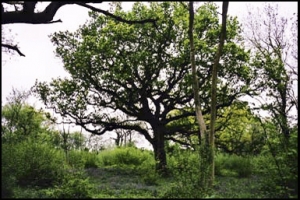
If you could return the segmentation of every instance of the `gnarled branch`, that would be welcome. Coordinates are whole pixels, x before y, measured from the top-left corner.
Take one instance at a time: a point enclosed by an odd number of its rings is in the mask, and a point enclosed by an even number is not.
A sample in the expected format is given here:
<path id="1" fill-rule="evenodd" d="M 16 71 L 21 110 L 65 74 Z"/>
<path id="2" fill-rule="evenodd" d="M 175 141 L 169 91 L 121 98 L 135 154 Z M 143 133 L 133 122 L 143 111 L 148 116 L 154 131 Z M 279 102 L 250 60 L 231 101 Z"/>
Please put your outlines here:
<path id="1" fill-rule="evenodd" d="M 156 28 L 156 21 L 159 19 L 152 19 L 136 20 L 128 20 L 124 19 L 121 17 L 115 15 L 107 11 L 97 8 L 94 7 L 86 4 L 84 3 L 77 3 L 77 5 L 81 5 L 80 6 L 88 8 L 93 11 L 99 12 L 103 14 L 113 18 L 117 20 L 118 21 L 123 22 L 129 24 L 134 24 L 139 23 L 137 24 L 153 23 L 153 24 Z"/>
<path id="2" fill-rule="evenodd" d="M 21 56 L 25 57 L 25 55 L 19 50 L 17 46 L 13 46 L 8 44 L 1 44 L 1 46 L 15 51 Z"/>
<path id="3" fill-rule="evenodd" d="M 35 5 L 36 7 L 37 2 L 27 2 L 23 4 L 23 9 L 20 11 L 2 11 L 2 24 L 22 23 L 35 24 L 47 24 L 51 22 L 59 8 L 63 6 L 68 4 L 87 3 L 102 3 L 102 1 L 83 2 L 69 1 L 59 1 L 55 2 L 51 2 L 42 12 L 36 13 L 34 11 Z"/>

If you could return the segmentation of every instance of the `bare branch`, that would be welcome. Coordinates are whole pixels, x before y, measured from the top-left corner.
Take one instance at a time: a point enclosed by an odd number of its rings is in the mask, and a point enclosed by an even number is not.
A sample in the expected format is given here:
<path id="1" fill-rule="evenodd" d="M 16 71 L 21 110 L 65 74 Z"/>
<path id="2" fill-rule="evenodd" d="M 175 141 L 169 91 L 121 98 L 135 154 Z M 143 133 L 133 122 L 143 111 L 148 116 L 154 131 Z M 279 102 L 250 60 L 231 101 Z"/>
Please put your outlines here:
<path id="1" fill-rule="evenodd" d="M 1 46 L 15 51 L 21 56 L 25 57 L 25 55 L 19 50 L 17 46 L 13 46 L 8 44 L 1 44 Z"/>
<path id="2" fill-rule="evenodd" d="M 47 24 L 52 21 L 55 15 L 59 8 L 63 6 L 68 4 L 93 3 L 102 3 L 102 1 L 81 2 L 75 1 L 58 1 L 56 2 L 52 2 L 46 7 L 44 11 L 38 13 L 34 13 L 34 9 L 35 5 L 38 2 L 30 2 L 24 3 L 24 9 L 20 11 L 10 11 L 2 12 L 2 24 L 22 23 L 35 24 Z"/>
<path id="3" fill-rule="evenodd" d="M 80 6 L 88 8 L 94 11 L 99 12 L 103 14 L 111 17 L 117 20 L 118 21 L 123 22 L 129 24 L 134 24 L 139 23 L 137 24 L 153 23 L 153 24 L 156 28 L 156 21 L 159 19 L 153 19 L 137 20 L 128 20 L 124 19 L 121 17 L 115 15 L 107 11 L 97 8 L 94 7 L 86 4 L 84 3 L 77 3 L 77 5 L 81 5 Z"/>
<path id="4" fill-rule="evenodd" d="M 63 21 L 60 19 L 58 20 L 52 21 L 45 24 L 57 23 L 61 23 Z"/>

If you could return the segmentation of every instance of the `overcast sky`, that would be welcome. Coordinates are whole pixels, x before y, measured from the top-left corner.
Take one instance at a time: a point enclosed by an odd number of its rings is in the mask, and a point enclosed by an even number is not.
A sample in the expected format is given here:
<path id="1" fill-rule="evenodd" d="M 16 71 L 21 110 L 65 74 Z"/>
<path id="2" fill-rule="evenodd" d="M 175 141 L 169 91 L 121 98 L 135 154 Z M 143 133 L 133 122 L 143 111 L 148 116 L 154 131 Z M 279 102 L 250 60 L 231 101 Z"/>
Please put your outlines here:
<path id="1" fill-rule="evenodd" d="M 66 31 L 64 30 L 74 31 L 81 25 L 85 23 L 88 18 L 88 9 L 75 5 L 66 5 L 59 9 L 53 20 L 62 19 L 62 23 L 36 25 L 26 24 L 20 24 L 4 25 L 4 29 L 11 29 L 14 41 L 18 44 L 19 48 L 27 57 L 21 57 L 16 53 L 13 57 L 2 52 L 2 85 L 2 105 L 6 102 L 6 98 L 11 92 L 13 87 L 19 89 L 28 89 L 34 85 L 36 78 L 40 81 L 49 81 L 53 78 L 68 76 L 63 67 L 61 60 L 54 55 L 54 47 L 48 36 L 57 31 Z M 247 12 L 247 6 L 251 5 L 254 7 L 262 7 L 265 2 L 230 2 L 229 7 L 228 14 L 232 16 L 238 16 L 241 21 Z M 269 2 L 272 3 L 277 3 L 279 6 L 279 11 L 286 16 L 292 15 L 294 13 L 298 13 L 298 2 L 285 2 Z M 105 10 L 109 10 L 108 2 L 98 4 L 93 4 L 97 7 Z M 122 7 L 125 9 L 129 9 L 133 2 L 123 2 Z M 32 98 L 30 103 L 34 103 L 38 108 L 42 106 L 38 101 Z M 220 7 L 220 13 L 221 11 L 222 1 L 217 3 Z"/>
<path id="2" fill-rule="evenodd" d="M 60 59 L 55 57 L 54 52 L 54 47 L 48 36 L 57 31 L 66 31 L 64 30 L 74 31 L 81 25 L 85 23 L 88 18 L 88 10 L 89 9 L 74 5 L 66 5 L 59 9 L 53 20 L 61 19 L 64 23 L 44 24 L 40 25 L 22 24 L 5 25 L 4 29 L 11 29 L 14 37 L 14 42 L 18 43 L 19 48 L 27 57 L 21 57 L 17 54 L 12 57 L 2 52 L 2 104 L 6 102 L 6 98 L 12 90 L 12 87 L 19 89 L 28 89 L 34 85 L 36 78 L 40 81 L 49 81 L 53 78 L 67 76 L 67 73 L 63 70 L 63 65 Z M 246 7 L 250 4 L 253 6 L 262 6 L 264 2 L 230 2 L 229 7 L 228 14 L 237 16 L 241 19 L 247 11 Z M 297 11 L 298 2 L 278 2 L 280 11 L 287 14 L 291 14 Z M 97 4 L 97 7 L 109 10 L 108 2 Z M 123 2 L 123 8 L 129 9 L 133 2 Z M 221 8 L 221 1 L 217 3 Z"/>

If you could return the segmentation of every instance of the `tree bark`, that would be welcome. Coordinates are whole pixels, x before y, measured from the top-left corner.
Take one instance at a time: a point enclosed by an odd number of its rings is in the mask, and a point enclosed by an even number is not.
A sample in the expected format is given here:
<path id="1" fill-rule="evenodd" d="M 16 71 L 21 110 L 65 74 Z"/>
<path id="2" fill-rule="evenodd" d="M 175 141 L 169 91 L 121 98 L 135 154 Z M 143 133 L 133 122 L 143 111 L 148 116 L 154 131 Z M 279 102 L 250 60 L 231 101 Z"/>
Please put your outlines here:
<path id="1" fill-rule="evenodd" d="M 190 1 L 189 6 L 189 30 L 190 50 L 190 57 L 192 70 L 193 84 L 194 97 L 195 105 L 195 109 L 197 121 L 199 125 L 200 129 L 199 138 L 199 143 L 201 143 L 201 138 L 207 141 L 205 138 L 206 138 L 206 127 L 202 113 L 200 104 L 199 89 L 199 82 L 198 80 L 196 67 L 195 60 L 195 52 L 193 36 L 193 28 L 194 18 L 193 3 L 194 2 Z"/>
<path id="2" fill-rule="evenodd" d="M 195 59 L 195 52 L 194 43 L 193 32 L 194 16 L 194 12 L 193 1 L 189 1 L 189 28 L 188 32 L 190 43 L 190 58 L 192 70 L 193 85 L 192 85 L 194 93 L 195 108 L 196 116 L 197 121 L 200 128 L 200 132 L 198 133 L 199 145 L 199 154 L 200 156 L 204 161 L 199 160 L 200 166 L 199 166 L 201 171 L 199 177 L 199 181 L 202 182 L 202 187 L 207 187 L 208 181 L 205 175 L 206 171 L 209 166 L 210 160 L 209 156 L 210 156 L 209 152 L 210 150 L 208 138 L 208 131 L 206 130 L 206 126 L 201 109 L 201 104 L 199 94 L 199 82 L 198 80 Z M 200 147 L 202 146 L 203 148 Z"/>
<path id="3" fill-rule="evenodd" d="M 216 111 L 216 92 L 217 84 L 216 86 L 217 78 L 217 68 L 221 56 L 224 43 L 226 36 L 226 25 L 228 6 L 229 2 L 224 0 L 222 8 L 222 25 L 221 30 L 220 41 L 217 53 L 216 54 L 213 66 L 212 73 L 212 77 L 211 92 L 212 90 L 211 97 L 211 110 L 210 131 L 209 142 L 211 149 L 211 175 L 211 179 L 209 185 L 212 186 L 214 181 L 215 166 L 214 159 L 214 149 L 215 143 L 214 139 L 215 135 L 215 131 Z"/>
<path id="4" fill-rule="evenodd" d="M 165 140 L 164 135 L 162 131 L 163 130 L 159 128 L 155 130 L 153 130 L 154 132 L 154 136 L 153 145 L 154 153 L 156 164 L 156 170 L 160 175 L 164 176 L 164 177 L 168 175 L 167 164 L 166 154 L 165 149 Z"/>
<path id="5" fill-rule="evenodd" d="M 57 12 L 62 6 L 66 5 L 75 4 L 89 9 L 93 11 L 98 12 L 115 19 L 118 21 L 130 24 L 139 24 L 152 23 L 156 27 L 156 22 L 158 19 L 131 20 L 126 20 L 109 12 L 95 7 L 87 4 L 88 3 L 101 3 L 104 1 L 88 1 L 84 2 L 78 1 L 58 1 L 52 2 L 41 12 L 35 12 L 34 10 L 38 1 L 30 2 L 25 1 L 21 3 L 23 6 L 23 10 L 7 11 L 4 10 L 3 3 L 12 4 L 16 4 L 11 2 L 2 2 L 1 25 L 8 24 L 22 23 L 29 24 L 49 24 L 53 23 L 62 22 L 60 19 L 53 21 L 53 19 Z M 17 52 L 21 56 L 25 56 L 19 49 L 16 45 L 12 45 L 6 44 L 1 43 L 3 47 Z"/>

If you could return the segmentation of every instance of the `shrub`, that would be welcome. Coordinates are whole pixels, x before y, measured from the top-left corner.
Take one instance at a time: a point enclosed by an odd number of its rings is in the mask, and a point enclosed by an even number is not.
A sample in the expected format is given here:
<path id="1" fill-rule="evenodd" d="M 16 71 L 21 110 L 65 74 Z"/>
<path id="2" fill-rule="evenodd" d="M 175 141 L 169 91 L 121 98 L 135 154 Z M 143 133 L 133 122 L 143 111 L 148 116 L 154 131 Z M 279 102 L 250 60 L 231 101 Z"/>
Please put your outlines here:
<path id="1" fill-rule="evenodd" d="M 216 175 L 227 176 L 233 176 L 246 177 L 250 176 L 253 172 L 253 167 L 251 163 L 251 159 L 247 157 L 238 156 L 236 155 L 232 155 L 218 154 L 215 159 L 215 173 Z"/>
<path id="2" fill-rule="evenodd" d="M 84 171 L 74 171 L 70 173 L 66 173 L 61 184 L 58 185 L 52 190 L 47 191 L 47 196 L 51 198 L 91 198 L 92 185 L 88 182 L 90 182 L 88 177 L 82 172 Z"/>
<path id="3" fill-rule="evenodd" d="M 204 159 L 200 159 L 198 151 L 194 151 L 178 149 L 174 149 L 173 154 L 168 156 L 169 166 L 171 170 L 171 173 L 174 178 L 174 184 L 172 184 L 167 188 L 166 188 L 164 193 L 160 194 L 162 198 L 200 198 L 207 197 L 210 192 L 206 186 L 208 186 L 204 182 L 208 175 L 208 165 L 204 163 Z M 205 154 L 204 153 L 204 149 L 201 149 L 201 155 Z"/>
<path id="4" fill-rule="evenodd" d="M 67 158 L 67 162 L 71 167 L 79 169 L 83 169 L 84 168 L 85 162 L 83 154 L 84 152 L 77 150 L 70 150 L 72 151 L 68 151 Z"/>
<path id="5" fill-rule="evenodd" d="M 14 167 L 13 169 L 15 162 L 14 164 L 15 159 L 11 159 L 15 157 L 15 152 L 11 145 L 6 144 L 2 144 L 1 149 L 2 151 L 2 155 L 1 159 L 2 163 L 1 175 L 2 179 L 1 186 L 1 197 L 3 198 L 7 198 L 12 197 L 13 193 L 13 187 L 15 187 L 16 183 L 16 175 L 14 172 Z"/>
<path id="6" fill-rule="evenodd" d="M 98 157 L 96 153 L 92 152 L 82 152 L 84 160 L 84 166 L 85 170 L 87 168 L 97 168 L 98 166 Z"/>
<path id="7" fill-rule="evenodd" d="M 21 186 L 25 186 L 30 185 L 35 186 L 46 187 L 54 185 L 56 181 L 60 180 L 62 177 L 62 173 L 61 166 L 63 162 L 63 156 L 59 151 L 54 149 L 47 144 L 35 143 L 29 140 L 19 143 L 12 147 L 6 146 L 11 157 L 6 159 L 9 161 L 3 165 L 10 170 L 8 176 L 15 177 L 16 183 Z"/>
<path id="8" fill-rule="evenodd" d="M 111 150 L 106 150 L 102 151 L 99 155 L 99 162 L 101 166 L 133 166 L 135 167 L 139 166 L 145 161 L 149 159 L 150 156 L 153 160 L 153 158 L 149 151 L 142 150 L 132 147 L 121 147 Z"/>
<path id="9" fill-rule="evenodd" d="M 289 146 L 285 149 L 275 143 L 277 141 L 270 141 L 272 149 L 267 149 L 264 154 L 256 157 L 253 160 L 255 172 L 256 173 L 263 177 L 263 183 L 261 189 L 266 194 L 271 198 L 298 198 L 298 162 L 295 161 L 298 160 L 297 139 L 297 135 L 292 134 L 289 140 Z"/>

